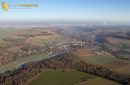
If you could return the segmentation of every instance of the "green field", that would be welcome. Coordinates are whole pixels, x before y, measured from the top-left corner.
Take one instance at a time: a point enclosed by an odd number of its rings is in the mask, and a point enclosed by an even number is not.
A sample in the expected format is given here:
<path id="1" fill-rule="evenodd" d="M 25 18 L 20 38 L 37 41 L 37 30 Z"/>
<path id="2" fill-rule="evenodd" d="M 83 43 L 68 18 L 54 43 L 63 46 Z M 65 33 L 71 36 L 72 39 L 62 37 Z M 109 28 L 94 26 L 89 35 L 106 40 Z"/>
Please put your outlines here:
<path id="1" fill-rule="evenodd" d="M 114 56 L 110 54 L 98 55 L 95 54 L 90 51 L 89 50 L 91 49 L 81 50 L 81 49 L 79 50 L 83 52 L 77 52 L 77 51 L 75 52 L 79 54 L 76 54 L 80 57 L 79 58 L 87 63 L 93 64 L 94 65 L 98 65 L 106 67 L 112 70 L 117 71 L 124 74 L 130 74 L 130 68 L 129 70 L 130 64 L 130 60 L 124 60 L 117 58 Z"/>
<path id="2" fill-rule="evenodd" d="M 51 70 L 47 70 L 45 71 L 44 71 L 36 78 L 31 82 L 30 81 L 29 85 L 73 85 L 84 80 L 95 78 L 97 78 L 95 76 L 85 73 L 77 71 L 71 71 L 73 70 L 64 72 L 60 71 Z"/>
<path id="3" fill-rule="evenodd" d="M 106 54 L 98 55 L 92 52 L 91 49 L 86 49 L 88 48 L 84 49 L 81 49 L 77 50 L 75 54 L 79 56 L 80 59 L 88 63 L 102 65 L 104 65 L 116 63 L 121 63 L 122 65 L 122 62 L 127 63 L 125 60 L 119 59 L 114 56 L 110 54 Z"/>
<path id="4" fill-rule="evenodd" d="M 124 60 L 119 59 L 109 54 L 101 55 L 97 55 L 93 54 L 93 55 L 85 57 L 82 57 L 82 61 L 83 60 L 88 63 L 95 64 L 103 65 L 106 64 L 110 64 L 114 62 L 116 63 L 119 62 L 124 62 Z"/>
<path id="5" fill-rule="evenodd" d="M 93 79 L 83 82 L 82 82 L 78 84 L 75 85 L 122 85 L 116 82 L 114 82 L 110 80 L 98 77 L 98 78 Z"/>
<path id="6" fill-rule="evenodd" d="M 95 64 L 101 64 L 110 63 L 118 59 L 115 58 L 111 55 L 91 55 L 93 56 L 85 57 L 82 59 L 85 60 L 87 62 Z"/>
<path id="7" fill-rule="evenodd" d="M 93 64 L 99 65 L 107 67 L 111 69 L 117 69 L 121 67 L 123 67 L 130 64 L 129 61 L 127 61 L 117 58 L 116 57 L 109 54 L 99 55 L 92 54 L 91 56 L 85 56 L 87 57 L 83 56 L 85 57 L 81 57 L 82 60 L 88 63 Z"/>
<path id="8" fill-rule="evenodd" d="M 122 85 L 118 83 L 104 78 L 99 77 L 89 74 L 77 71 L 71 70 L 69 70 L 65 72 L 54 70 L 46 70 L 44 71 L 28 84 L 29 85 Z"/>

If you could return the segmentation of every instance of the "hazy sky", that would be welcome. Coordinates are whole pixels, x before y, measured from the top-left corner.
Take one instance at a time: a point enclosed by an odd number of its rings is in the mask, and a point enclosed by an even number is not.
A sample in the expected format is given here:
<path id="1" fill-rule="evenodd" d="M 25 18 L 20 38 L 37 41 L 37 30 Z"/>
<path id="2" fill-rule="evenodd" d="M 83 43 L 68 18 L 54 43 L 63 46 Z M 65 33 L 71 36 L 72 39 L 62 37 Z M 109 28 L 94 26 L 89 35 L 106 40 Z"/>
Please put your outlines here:
<path id="1" fill-rule="evenodd" d="M 119 20 L 130 21 L 130 0 L 3 0 L 7 2 L 7 4 L 17 4 L 22 2 L 27 3 L 27 2 L 32 3 L 40 4 L 39 5 L 39 7 L 31 9 L 9 9 L 9 10 L 6 14 L 3 10 L 0 5 L 0 22 L 1 20 L 24 19 L 44 19 L 59 18 L 76 19 L 81 19 L 88 20 L 90 19 L 95 20 L 99 19 L 104 20 Z M 1 3 L 1 0 L 0 1 Z"/>

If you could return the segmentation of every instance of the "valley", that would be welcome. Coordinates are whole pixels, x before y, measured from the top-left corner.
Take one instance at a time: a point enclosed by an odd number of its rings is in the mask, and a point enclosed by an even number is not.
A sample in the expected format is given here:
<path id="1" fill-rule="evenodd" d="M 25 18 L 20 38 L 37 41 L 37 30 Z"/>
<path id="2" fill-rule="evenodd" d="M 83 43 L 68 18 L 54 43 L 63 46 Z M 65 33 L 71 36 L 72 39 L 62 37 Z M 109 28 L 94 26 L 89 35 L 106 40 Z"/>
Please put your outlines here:
<path id="1" fill-rule="evenodd" d="M 108 82 L 108 84 L 115 85 L 129 85 L 129 81 L 130 69 L 128 69 L 130 65 L 129 48 L 129 31 L 126 27 L 126 31 L 120 29 L 119 31 L 115 30 L 115 28 L 111 27 L 111 29 L 105 28 L 99 27 L 85 27 L 73 27 L 69 26 L 68 28 L 73 28 L 68 30 L 59 28 L 31 28 L 20 29 L 12 28 L 12 30 L 9 29 L 11 28 L 2 29 L 0 30 L 2 34 L 0 38 L 1 41 L 0 46 L 0 53 L 1 51 L 0 60 L 1 85 L 9 85 L 15 83 L 17 85 L 24 85 L 24 83 L 27 83 L 26 77 L 30 79 L 31 82 L 28 83 L 28 85 L 40 84 L 53 85 L 58 85 L 62 83 L 62 82 L 66 82 L 65 85 L 86 85 L 94 84 L 91 82 L 99 82 L 99 84 L 97 85 L 101 84 L 100 81 Z M 22 75 L 26 74 L 25 75 L 25 80 L 22 80 L 21 81 L 20 74 L 22 78 L 23 79 Z M 52 76 L 54 76 L 59 79 L 55 80 L 54 80 Z M 16 77 L 20 83 L 14 80 Z M 73 71 L 67 71 L 67 69 L 71 69 Z M 9 83 L 5 83 L 6 81 L 10 81 L 10 84 Z M 67 78 L 71 78 L 67 80 L 63 80 Z M 13 78 L 9 80 L 7 80 L 11 77 Z M 50 80 L 52 82 L 47 82 L 47 80 L 49 81 Z M 18 30 L 22 30 L 19 33 Z M 46 69 L 51 69 L 49 70 L 46 71 Z M 44 72 L 44 71 L 41 70 L 45 70 L 45 75 Z M 38 74 L 39 76 L 35 78 Z M 33 81 L 31 79 L 34 77 Z M 4 76 L 4 75 L 8 75 L 8 76 Z M 89 77 L 90 75 L 90 79 L 88 79 Z M 118 78 L 115 77 L 118 76 Z M 83 30 L 78 30 L 81 29 Z M 52 75 L 55 74 L 57 75 Z"/>

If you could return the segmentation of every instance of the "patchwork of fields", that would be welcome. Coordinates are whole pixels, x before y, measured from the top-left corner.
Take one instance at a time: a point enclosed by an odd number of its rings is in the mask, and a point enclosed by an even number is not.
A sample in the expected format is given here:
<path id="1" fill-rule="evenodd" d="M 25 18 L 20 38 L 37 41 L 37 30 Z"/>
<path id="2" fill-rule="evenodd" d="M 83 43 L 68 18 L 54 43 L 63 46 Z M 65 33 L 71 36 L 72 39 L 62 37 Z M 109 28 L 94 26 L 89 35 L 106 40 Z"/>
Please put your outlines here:
<path id="1" fill-rule="evenodd" d="M 50 57 L 48 54 L 44 53 L 35 54 L 31 56 L 27 55 L 22 56 L 20 57 L 16 56 L 16 58 L 11 58 L 16 54 L 20 55 L 20 50 L 24 48 L 28 49 L 35 47 L 43 45 L 41 44 L 47 42 L 50 40 L 54 40 L 58 38 L 59 38 L 61 37 L 52 30 L 44 28 L 43 29 L 39 28 L 23 28 L 25 29 L 18 28 L 20 29 L 16 28 L 1 28 L 0 31 L 0 74 L 1 73 L 8 70 L 14 69 L 21 65 L 25 63 L 36 61 Z M 1 62 L 5 62 L 7 63 L 3 64 Z M 27 53 L 29 53 L 28 51 Z M 23 53 L 24 55 L 24 52 Z"/>
<path id="2" fill-rule="evenodd" d="M 39 28 L 35 29 L 21 29 L 10 28 L 6 29 L 0 29 L 0 45 L 5 45 L 10 44 L 14 46 L 17 44 L 23 45 L 24 43 L 24 45 L 27 44 L 32 44 L 33 46 L 33 43 L 36 43 L 36 45 L 39 45 L 38 41 L 39 42 L 41 43 L 44 42 L 49 39 L 53 39 L 57 37 L 60 37 L 55 33 L 51 31 L 53 30 L 47 29 L 39 29 L 41 28 L 37 29 Z"/>
<path id="3" fill-rule="evenodd" d="M 90 64 L 103 66 L 111 69 L 125 74 L 129 74 L 130 76 L 130 68 L 129 70 L 130 64 L 130 60 L 124 60 L 117 58 L 114 56 L 110 54 L 98 55 L 91 52 L 91 50 L 87 49 L 79 49 L 75 52 L 78 57 L 79 55 L 79 58 L 87 63 L 91 63 Z M 81 50 L 82 52 L 83 53 L 80 52 Z"/>
<path id="4" fill-rule="evenodd" d="M 122 85 L 118 83 L 110 80 L 108 79 L 103 78 L 88 74 L 76 71 L 71 71 L 63 72 L 52 70 L 45 70 L 47 71 L 43 72 L 37 77 L 32 81 L 28 84 L 31 85 L 37 85 L 35 84 L 41 85 L 45 84 L 46 85 L 62 85 L 60 84 L 65 85 Z M 111 69 L 119 72 L 122 73 L 130 75 L 130 70 L 128 69 L 129 67 L 130 62 L 128 61 L 123 60 L 116 58 L 116 57 L 109 54 L 101 55 L 97 55 L 93 53 L 92 53 L 90 49 L 86 49 L 82 48 L 84 49 L 79 49 L 75 52 L 78 57 L 79 55 L 79 58 L 88 63 L 95 64 L 93 65 L 98 65 L 110 68 Z M 56 78 L 56 80 L 52 79 L 55 78 Z M 83 79 L 84 81 L 81 80 Z"/>
<path id="5" fill-rule="evenodd" d="M 27 54 L 31 55 L 29 53 L 33 52 L 34 54 L 34 50 L 36 53 L 36 47 L 40 47 L 41 46 L 49 41 L 53 41 L 61 37 L 53 30 L 44 28 L 43 29 L 39 28 L 22 28 L 24 29 L 18 28 L 1 28 L 0 31 L 0 66 L 10 63 L 13 61 L 17 61 L 16 60 L 24 57 L 22 56 L 21 55 L 24 55 L 25 58 L 29 55 Z M 20 50 L 23 49 L 25 50 Z M 19 56 L 20 54 L 20 57 L 17 56 Z M 25 55 L 26 53 L 27 55 Z"/>
<path id="6" fill-rule="evenodd" d="M 64 42 L 64 40 L 61 42 L 60 40 L 56 43 L 53 44 L 54 46 L 50 46 L 48 43 L 53 43 L 55 39 L 56 40 L 60 39 L 61 39 L 61 36 L 59 34 L 52 30 L 48 29 L 39 29 L 41 28 L 37 29 L 0 29 L 0 61 L 3 62 L 8 62 L 2 65 L 2 63 L 0 63 L 1 67 L 0 68 L 0 73 L 2 73 L 8 70 L 16 69 L 17 68 L 21 65 L 27 63 L 35 61 L 38 61 L 42 59 L 49 58 L 50 56 L 48 55 L 50 52 L 50 55 L 54 53 L 50 51 L 52 50 L 57 51 L 58 51 L 58 54 L 61 50 L 65 50 L 63 48 L 67 47 L 67 46 L 71 46 L 75 47 L 76 51 L 73 53 L 76 54 L 78 57 L 78 59 L 90 64 L 97 66 L 106 67 L 110 69 L 111 70 L 116 71 L 120 73 L 130 75 L 130 60 L 124 60 L 116 57 L 112 55 L 113 54 L 105 51 L 107 50 L 102 50 L 107 53 L 102 53 L 102 52 L 99 46 L 99 50 L 92 50 L 92 48 L 84 48 L 76 46 L 79 41 L 74 38 L 74 39 L 69 38 L 69 35 L 64 37 L 67 37 L 65 41 L 70 44 L 68 45 Z M 52 70 L 48 69 L 50 70 L 45 70 L 42 72 L 32 80 L 31 80 L 26 84 L 31 85 L 121 85 L 118 83 L 105 78 L 97 77 L 97 76 L 81 72 L 72 70 L 61 71 L 57 70 Z M 108 45 L 108 47 L 112 47 L 113 51 L 122 50 L 118 52 L 125 51 L 129 52 L 130 42 L 130 40 L 129 39 L 125 41 L 123 40 L 125 39 L 120 39 L 112 37 L 109 37 L 104 39 L 107 41 L 104 45 Z M 40 46 L 44 48 L 45 46 L 46 45 L 47 45 L 49 50 L 50 50 L 49 53 L 47 54 L 46 52 L 42 53 L 34 53 L 34 56 L 32 55 L 33 53 L 29 53 L 33 51 L 38 52 L 39 49 L 38 49 L 34 47 Z M 21 52 L 24 56 L 19 57 L 17 56 L 10 59 L 14 59 L 14 62 L 10 62 L 6 61 L 10 56 L 10 54 L 14 54 L 17 53 L 18 51 L 18 56 Z M 92 36 L 88 34 L 89 35 L 89 39 L 87 36 L 88 41 L 91 37 Z M 80 43 L 81 46 L 85 43 L 81 42 Z M 25 54 L 23 53 L 27 53 L 27 55 L 24 55 Z M 56 45 L 54 44 L 57 44 L 56 47 L 54 47 Z M 56 49 L 50 49 L 53 48 L 53 47 Z M 70 41 L 66 41 L 69 40 L 71 40 Z M 17 57 L 19 58 L 17 59 L 16 57 Z M 45 45 L 42 44 L 44 43 Z M 68 50 L 67 48 L 65 49 Z M 22 48 L 22 52 L 21 50 Z"/>

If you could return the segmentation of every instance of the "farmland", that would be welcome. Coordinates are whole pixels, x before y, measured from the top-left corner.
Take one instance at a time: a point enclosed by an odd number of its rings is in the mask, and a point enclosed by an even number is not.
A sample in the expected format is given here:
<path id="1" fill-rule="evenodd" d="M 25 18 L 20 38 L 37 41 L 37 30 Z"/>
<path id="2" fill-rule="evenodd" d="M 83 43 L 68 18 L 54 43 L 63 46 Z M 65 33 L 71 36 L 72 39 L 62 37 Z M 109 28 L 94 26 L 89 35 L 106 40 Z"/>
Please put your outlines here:
<path id="1" fill-rule="evenodd" d="M 93 78 L 95 78 L 95 76 L 88 74 L 76 71 L 70 71 L 72 70 L 64 72 L 60 71 L 50 70 L 46 70 L 44 71 L 37 77 L 31 82 L 27 85 L 44 85 L 42 84 L 49 85 L 62 85 L 60 84 L 65 85 L 72 85 L 81 81 Z"/>
<path id="2" fill-rule="evenodd" d="M 121 84 L 114 82 L 110 80 L 104 79 L 99 77 L 97 78 L 91 79 L 87 81 L 79 83 L 80 84 L 75 84 L 78 85 L 121 85 Z"/>
<path id="3" fill-rule="evenodd" d="M 65 85 L 72 85 L 79 82 L 83 80 L 87 80 L 88 79 L 96 77 L 89 74 L 86 74 L 81 72 L 69 70 L 65 72 L 52 70 L 46 70 L 42 72 L 37 78 L 32 81 L 29 85 L 36 85 L 36 84 L 40 85 L 44 84 L 49 85 L 58 85 L 62 84 Z M 57 80 L 54 79 L 55 77 L 56 79 Z"/>
<path id="4" fill-rule="evenodd" d="M 4 76 L 5 75 L 9 75 L 0 83 L 6 83 L 4 82 L 10 81 L 9 83 L 21 84 L 19 82 L 20 82 L 24 84 L 24 83 L 30 85 L 44 85 L 42 84 L 49 85 L 87 85 L 85 84 L 91 85 L 96 84 L 94 83 L 101 85 L 106 83 L 106 81 L 108 85 L 119 85 L 124 83 L 128 83 L 128 79 L 129 79 L 128 75 L 130 75 L 130 71 L 128 68 L 130 67 L 129 52 L 129 37 L 124 33 L 115 35 L 116 33 L 117 32 L 111 34 L 111 29 L 107 29 L 108 33 L 107 34 L 105 28 L 104 31 L 97 29 L 90 29 L 82 28 L 82 30 L 79 30 L 79 28 L 77 28 L 70 30 L 61 29 L 37 28 L 32 28 L 20 29 L 12 28 L 12 30 L 10 29 L 1 29 L 0 41 L 0 73 L 4 73 L 2 75 L 2 80 Z M 16 78 L 18 78 L 18 83 L 15 78 Z M 11 79 L 9 81 L 9 78 L 13 78 Z M 11 76 L 11 75 L 15 75 L 16 76 Z M 115 77 L 118 76 L 119 78 Z"/>
<path id="5" fill-rule="evenodd" d="M 44 44 L 42 43 L 46 43 L 50 41 L 49 40 L 55 41 L 57 39 L 61 37 L 53 31 L 55 30 L 52 30 L 44 28 L 43 29 L 39 28 L 35 29 L 36 28 L 27 28 L 23 29 L 19 28 L 20 29 L 14 28 L 1 28 L 0 31 L 0 66 L 10 63 L 17 60 L 18 59 L 23 58 L 21 57 L 27 58 L 29 53 L 28 51 L 28 53 L 24 52 L 23 51 L 21 55 L 20 53 L 21 49 L 25 48 L 28 49 L 33 50 L 29 48 L 31 48 L 38 47 L 42 45 Z M 15 56 L 17 55 L 17 57 L 16 58 L 12 58 Z"/>
<path id="6" fill-rule="evenodd" d="M 65 85 L 96 85 L 94 84 L 99 85 L 105 85 L 103 84 L 108 85 L 120 85 L 119 83 L 113 82 L 113 81 L 102 78 L 92 75 L 86 73 L 78 72 L 80 71 L 69 70 L 65 72 L 60 71 L 56 70 L 46 70 L 44 71 L 39 75 L 32 81 L 27 85 L 45 85 L 43 84 L 48 85 L 62 85 L 60 84 Z M 85 80 L 86 80 L 85 82 L 81 82 Z"/>
<path id="7" fill-rule="evenodd" d="M 41 42 L 46 41 L 46 40 L 51 38 L 58 37 L 58 35 L 53 32 L 51 31 L 53 30 L 47 29 L 42 29 L 38 28 L 40 29 L 36 28 L 38 29 L 33 29 L 29 28 L 23 29 L 9 28 L 5 29 L 0 29 L 0 43 L 3 44 L 9 43 L 9 44 L 13 43 L 11 44 L 16 44 L 16 43 L 20 44 L 21 41 L 20 41 L 21 39 L 23 44 L 27 44 L 31 42 L 32 39 L 34 42 L 42 40 L 41 41 Z M 14 41 L 17 40 L 16 42 Z M 17 41 L 19 40 L 20 42 Z M 35 40 L 37 41 L 34 41 Z"/>
<path id="8" fill-rule="evenodd" d="M 128 70 L 130 63 L 129 59 L 128 61 L 119 59 L 114 56 L 110 55 L 112 54 L 107 54 L 99 55 L 92 53 L 91 49 L 79 49 L 74 53 L 78 54 L 76 55 L 80 57 L 79 58 L 86 62 L 91 64 L 98 65 L 110 68 L 110 69 L 121 72 L 122 73 L 130 74 L 129 72 L 130 72 L 129 68 Z M 82 52 L 83 53 L 80 52 L 81 50 Z"/>

